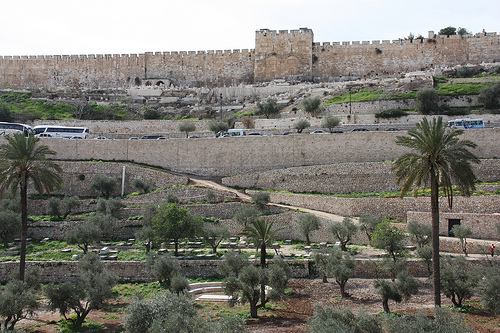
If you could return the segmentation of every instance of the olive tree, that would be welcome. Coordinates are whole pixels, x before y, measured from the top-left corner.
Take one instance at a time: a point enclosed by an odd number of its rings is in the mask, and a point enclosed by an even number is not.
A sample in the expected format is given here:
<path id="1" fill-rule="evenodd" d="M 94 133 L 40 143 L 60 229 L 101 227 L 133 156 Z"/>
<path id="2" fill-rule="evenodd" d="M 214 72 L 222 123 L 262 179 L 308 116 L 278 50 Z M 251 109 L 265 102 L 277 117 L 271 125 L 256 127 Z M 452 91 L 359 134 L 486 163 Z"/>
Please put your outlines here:
<path id="1" fill-rule="evenodd" d="M 212 249 L 212 253 L 217 253 L 217 249 L 220 244 L 223 240 L 228 238 L 231 235 L 227 226 L 220 226 L 213 223 L 206 222 L 203 227 L 203 233 L 205 242 L 209 244 Z"/>
<path id="2" fill-rule="evenodd" d="M 305 119 L 301 119 L 295 123 L 293 128 L 297 130 L 297 133 L 302 133 L 303 130 L 310 127 L 311 126 L 309 122 Z"/>
<path id="3" fill-rule="evenodd" d="M 126 309 L 123 324 L 127 332 L 141 333 L 156 332 L 169 332 L 173 333 L 192 332 L 219 333 L 241 333 L 245 332 L 244 325 L 245 321 L 236 315 L 224 316 L 216 321 L 205 321 L 198 312 L 198 308 L 190 295 L 183 293 L 177 294 L 169 292 L 164 292 L 150 299 L 138 298 L 131 302 Z"/>
<path id="4" fill-rule="evenodd" d="M 167 242 L 173 241 L 175 248 L 174 253 L 176 257 L 178 254 L 179 243 L 181 239 L 195 236 L 200 229 L 202 222 L 200 217 L 195 215 L 190 214 L 188 210 L 179 206 L 177 203 L 166 203 L 158 206 L 156 214 L 152 218 L 152 226 L 157 235 L 157 239 Z"/>
<path id="5" fill-rule="evenodd" d="M 476 271 L 467 267 L 467 260 L 463 257 L 457 257 L 455 258 L 444 258 L 441 267 L 441 290 L 452 302 L 455 307 L 461 307 L 464 301 L 471 298 L 479 282 L 479 276 Z"/>
<path id="6" fill-rule="evenodd" d="M 92 311 L 102 308 L 106 300 L 112 297 L 112 287 L 116 284 L 117 276 L 104 268 L 97 254 L 93 253 L 88 253 L 80 261 L 77 268 L 78 276 L 67 280 L 59 285 L 48 285 L 45 289 L 45 293 L 49 301 L 49 308 L 54 311 L 58 310 L 61 315 L 67 320 L 71 321 L 75 328 L 80 328 L 88 314 Z M 66 316 L 72 311 L 76 314 L 76 318 Z"/>
<path id="7" fill-rule="evenodd" d="M 39 287 L 39 270 L 35 268 L 29 268 L 26 270 L 25 281 L 20 280 L 18 276 L 12 277 L 10 280 L 5 286 L 0 294 L 0 316 L 1 320 L 0 325 L 0 329 L 3 333 L 4 330 L 13 331 L 16 323 L 17 323 L 22 319 L 35 315 L 35 310 L 39 307 L 38 296 L 36 291 Z"/>
<path id="8" fill-rule="evenodd" d="M 369 241 L 371 239 L 371 235 L 372 235 L 377 225 L 383 222 L 384 218 L 380 216 L 374 215 L 370 215 L 364 214 L 359 217 L 360 226 L 360 230 L 365 233 Z"/>
<path id="9" fill-rule="evenodd" d="M 333 115 L 329 115 L 327 116 L 326 116 L 321 125 L 323 128 L 327 128 L 330 132 L 331 133 L 333 133 L 334 128 L 340 125 L 340 118 L 332 116 Z"/>
<path id="10" fill-rule="evenodd" d="M 345 291 L 345 287 L 349 279 L 354 275 L 355 263 L 350 254 L 345 254 L 338 249 L 324 249 L 314 255 L 315 264 L 320 268 L 324 278 L 323 282 L 326 282 L 324 277 L 333 277 L 340 288 L 341 296 L 343 299 L 349 297 L 349 294 Z"/>
<path id="11" fill-rule="evenodd" d="M 2 210 L 0 213 L 0 240 L 3 244 L 6 249 L 8 247 L 8 243 L 14 241 L 16 237 L 20 236 L 21 230 L 21 214 L 17 213 L 10 210 Z"/>
<path id="12" fill-rule="evenodd" d="M 222 284 L 225 294 L 232 296 L 230 301 L 233 303 L 239 299 L 244 303 L 249 303 L 250 307 L 250 315 L 253 319 L 258 317 L 257 311 L 259 299 L 262 307 L 266 302 L 266 295 L 261 293 L 261 288 L 262 284 L 271 286 L 273 290 L 269 296 L 277 299 L 283 294 L 286 284 L 291 274 L 290 270 L 285 262 L 281 260 L 274 261 L 268 268 L 263 269 L 255 266 L 242 255 L 229 252 L 224 255 L 224 260 L 218 267 L 218 273 L 225 277 Z"/>
<path id="13" fill-rule="evenodd" d="M 395 281 L 389 281 L 381 279 L 374 280 L 374 286 L 377 290 L 377 293 L 382 297 L 383 308 L 386 313 L 390 313 L 389 305 L 388 301 L 392 300 L 398 303 L 405 299 L 409 299 L 413 295 L 417 293 L 419 288 L 419 281 L 411 276 L 404 270 L 399 272 Z"/>
<path id="14" fill-rule="evenodd" d="M 49 198 L 47 205 L 46 213 L 51 216 L 55 216 L 61 219 L 65 219 L 72 211 L 80 206 L 79 202 L 78 197 L 74 196 L 66 196 L 61 199 L 54 197 Z"/>
<path id="15" fill-rule="evenodd" d="M 135 234 L 136 239 L 140 241 L 144 242 L 145 247 L 146 249 L 146 253 L 149 253 L 150 251 L 156 236 L 156 234 L 153 229 L 152 224 L 152 218 L 156 213 L 156 205 L 148 205 L 143 207 L 141 210 L 142 220 L 141 219 L 142 226 Z"/>
<path id="16" fill-rule="evenodd" d="M 270 196 L 269 192 L 258 192 L 251 196 L 252 203 L 253 202 L 261 212 L 265 210 L 267 206 L 267 205 L 270 201 Z"/>
<path id="17" fill-rule="evenodd" d="M 226 132 L 229 128 L 228 124 L 226 122 L 218 121 L 211 121 L 209 124 L 209 130 L 215 134 L 216 134 L 219 132 Z"/>
<path id="18" fill-rule="evenodd" d="M 481 294 L 481 302 L 486 310 L 495 315 L 500 314 L 500 288 L 497 287 L 500 285 L 500 266 L 498 261 L 494 261 L 493 266 L 488 268 L 484 272 L 484 277 L 480 281 L 479 285 L 479 289 Z"/>
<path id="19" fill-rule="evenodd" d="M 321 222 L 317 216 L 313 214 L 301 214 L 298 219 L 299 228 L 301 233 L 306 239 L 306 244 L 310 246 L 310 236 L 309 238 L 310 233 L 314 231 L 319 230 L 321 226 Z"/>
<path id="20" fill-rule="evenodd" d="M 190 132 L 194 132 L 196 130 L 196 126 L 194 122 L 188 121 L 184 121 L 179 124 L 179 131 L 187 133 L 186 134 L 186 138 L 188 138 Z"/>
<path id="21" fill-rule="evenodd" d="M 302 99 L 302 104 L 304 107 L 304 111 L 309 114 L 313 116 L 317 116 L 321 111 L 320 104 L 321 106 L 321 98 L 319 97 L 310 97 L 303 100 Z"/>
<path id="22" fill-rule="evenodd" d="M 150 274 L 161 284 L 163 284 L 172 291 L 179 292 L 185 289 L 189 289 L 189 284 L 186 279 L 181 273 L 181 267 L 178 260 L 170 255 L 166 254 L 161 254 L 157 255 L 149 255 L 147 259 L 147 264 Z"/>
<path id="23" fill-rule="evenodd" d="M 86 220 L 85 222 L 78 224 L 66 234 L 66 240 L 68 244 L 76 244 L 81 250 L 82 248 L 84 254 L 88 254 L 88 247 L 93 244 L 97 243 L 103 239 L 110 238 L 114 230 L 116 219 L 109 215 L 93 215 Z"/>
<path id="24" fill-rule="evenodd" d="M 415 244 L 418 248 L 422 248 L 429 244 L 431 240 L 431 226 L 429 225 L 421 224 L 416 221 L 410 221 L 407 225 L 407 230 L 410 236 L 411 242 Z"/>
<path id="25" fill-rule="evenodd" d="M 336 238 L 340 243 L 341 249 L 343 251 L 347 251 L 347 245 L 351 240 L 354 235 L 358 232 L 358 226 L 354 224 L 351 218 L 345 217 L 342 222 L 334 222 L 328 229 L 335 239 Z"/>
<path id="26" fill-rule="evenodd" d="M 268 98 L 265 102 L 261 103 L 262 102 L 257 102 L 257 110 L 255 110 L 254 115 L 264 115 L 268 120 L 270 116 L 275 116 L 279 114 L 282 108 L 277 102 L 277 100 L 272 98 Z"/>
<path id="27" fill-rule="evenodd" d="M 461 246 L 461 250 L 463 251 L 465 256 L 468 256 L 467 249 L 467 238 L 469 238 L 473 236 L 472 229 L 469 227 L 464 226 L 460 225 L 454 225 L 451 230 L 452 234 L 456 237 L 459 238 Z"/>
<path id="28" fill-rule="evenodd" d="M 93 191 L 98 192 L 98 193 L 106 198 L 109 198 L 115 189 L 117 184 L 115 178 L 101 174 L 97 174 L 99 175 L 94 176 L 90 185 L 90 190 Z"/>

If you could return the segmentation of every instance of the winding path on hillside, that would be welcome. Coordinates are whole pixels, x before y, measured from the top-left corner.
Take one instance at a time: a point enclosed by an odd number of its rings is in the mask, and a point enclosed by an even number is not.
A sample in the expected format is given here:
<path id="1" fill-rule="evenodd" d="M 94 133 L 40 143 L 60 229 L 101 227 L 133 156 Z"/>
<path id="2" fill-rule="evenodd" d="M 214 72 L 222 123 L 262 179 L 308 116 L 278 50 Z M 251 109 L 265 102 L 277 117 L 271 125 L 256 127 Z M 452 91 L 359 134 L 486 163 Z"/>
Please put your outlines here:
<path id="1" fill-rule="evenodd" d="M 251 202 L 251 196 L 245 193 L 210 180 L 192 178 L 188 176 L 190 184 L 197 187 L 210 188 L 212 189 L 230 192 L 236 194 L 241 201 L 246 202 Z M 341 222 L 344 217 L 342 216 L 329 213 L 321 211 L 313 210 L 306 208 L 294 206 L 278 204 L 276 203 L 269 203 L 269 205 L 285 208 L 289 209 L 298 210 L 308 213 L 313 214 L 319 217 L 329 219 L 335 221 Z"/>

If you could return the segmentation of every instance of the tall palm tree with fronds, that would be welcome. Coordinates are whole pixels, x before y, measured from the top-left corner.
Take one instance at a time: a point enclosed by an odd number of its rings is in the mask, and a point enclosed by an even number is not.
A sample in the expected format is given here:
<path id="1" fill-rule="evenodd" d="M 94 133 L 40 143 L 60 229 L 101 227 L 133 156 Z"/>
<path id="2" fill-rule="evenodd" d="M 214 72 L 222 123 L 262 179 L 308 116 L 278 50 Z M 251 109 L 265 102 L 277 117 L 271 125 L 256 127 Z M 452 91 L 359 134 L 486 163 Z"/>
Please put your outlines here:
<path id="1" fill-rule="evenodd" d="M 21 132 L 10 137 L 5 137 L 8 143 L 0 145 L 0 198 L 6 189 L 10 188 L 14 195 L 20 190 L 21 204 L 21 220 L 22 224 L 21 237 L 20 262 L 20 279 L 24 281 L 28 223 L 27 220 L 27 204 L 28 186 L 32 184 L 36 191 L 41 195 L 45 193 L 49 194 L 55 189 L 61 186 L 62 180 L 59 174 L 63 171 L 57 163 L 46 159 L 46 155 L 53 155 L 56 153 L 43 145 L 37 145 L 39 139 L 32 136 L 25 137 Z"/>
<path id="2" fill-rule="evenodd" d="M 468 140 L 460 140 L 459 137 L 464 130 L 446 128 L 441 117 L 433 119 L 431 123 L 425 118 L 412 130 L 408 131 L 408 136 L 399 136 L 395 144 L 410 148 L 413 152 L 405 153 L 394 162 L 393 168 L 396 172 L 397 182 L 402 185 L 401 198 L 411 189 L 416 196 L 418 188 L 430 186 L 431 192 L 432 238 L 432 246 L 434 300 L 436 308 L 441 305 L 440 284 L 439 247 L 439 187 L 441 186 L 443 193 L 447 198 L 451 210 L 453 202 L 453 184 L 456 184 L 463 195 L 470 196 L 475 187 L 476 176 L 473 171 L 472 163 L 480 163 L 479 159 L 467 149 L 475 148 L 476 144 Z"/>
<path id="3" fill-rule="evenodd" d="M 273 240 L 277 239 L 278 233 L 282 228 L 273 228 L 274 221 L 269 222 L 265 220 L 261 219 L 254 219 L 249 226 L 245 227 L 241 234 L 246 236 L 251 239 L 260 250 L 260 265 L 261 269 L 266 269 L 266 262 L 267 246 L 271 244 Z M 266 301 L 265 292 L 265 278 L 261 284 L 261 307 L 265 306 Z"/>

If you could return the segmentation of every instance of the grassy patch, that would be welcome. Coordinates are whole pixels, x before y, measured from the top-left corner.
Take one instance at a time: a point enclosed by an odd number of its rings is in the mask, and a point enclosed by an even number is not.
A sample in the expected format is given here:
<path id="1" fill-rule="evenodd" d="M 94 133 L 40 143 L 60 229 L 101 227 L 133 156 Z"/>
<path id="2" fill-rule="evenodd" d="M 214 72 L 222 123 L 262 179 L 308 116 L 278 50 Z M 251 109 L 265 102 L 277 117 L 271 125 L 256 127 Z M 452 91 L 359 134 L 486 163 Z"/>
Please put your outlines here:
<path id="1" fill-rule="evenodd" d="M 436 89 L 437 94 L 443 96 L 469 95 L 478 95 L 480 90 L 484 87 L 488 86 L 490 83 L 483 83 L 469 82 L 467 83 L 459 83 L 439 84 Z"/>
<path id="2" fill-rule="evenodd" d="M 389 94 L 380 89 L 374 90 L 363 90 L 348 92 L 344 94 L 335 96 L 322 106 L 328 106 L 328 105 L 344 103 L 353 102 L 362 102 L 378 100 L 387 100 L 410 99 L 414 99 L 416 95 L 416 91 L 412 91 L 404 93 L 399 93 Z"/>

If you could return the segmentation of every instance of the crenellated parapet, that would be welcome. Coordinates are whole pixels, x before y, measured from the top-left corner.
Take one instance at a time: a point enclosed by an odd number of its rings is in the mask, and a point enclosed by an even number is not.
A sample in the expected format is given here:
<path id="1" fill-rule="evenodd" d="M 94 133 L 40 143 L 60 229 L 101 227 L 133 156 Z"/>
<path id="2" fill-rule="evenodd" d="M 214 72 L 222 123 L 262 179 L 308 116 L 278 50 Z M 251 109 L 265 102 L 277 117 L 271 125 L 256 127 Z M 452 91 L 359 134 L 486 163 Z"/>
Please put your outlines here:
<path id="1" fill-rule="evenodd" d="M 405 39 L 393 40 L 314 42 L 314 32 L 306 27 L 295 30 L 278 30 L 261 29 L 256 31 L 254 49 L 246 49 L 195 51 L 160 51 L 137 54 L 38 55 L 0 56 L 0 87 L 62 89 L 74 87 L 97 88 L 128 87 L 140 83 L 146 78 L 157 77 L 166 78 L 175 85 L 204 86 L 217 86 L 268 81 L 279 79 L 302 81 L 329 81 L 347 78 L 364 77 L 377 74 L 387 74 L 460 65 L 500 61 L 500 35 L 495 32 L 484 32 L 462 36 L 442 36 L 430 31 L 427 38 L 409 40 Z"/>

